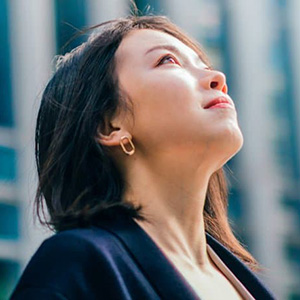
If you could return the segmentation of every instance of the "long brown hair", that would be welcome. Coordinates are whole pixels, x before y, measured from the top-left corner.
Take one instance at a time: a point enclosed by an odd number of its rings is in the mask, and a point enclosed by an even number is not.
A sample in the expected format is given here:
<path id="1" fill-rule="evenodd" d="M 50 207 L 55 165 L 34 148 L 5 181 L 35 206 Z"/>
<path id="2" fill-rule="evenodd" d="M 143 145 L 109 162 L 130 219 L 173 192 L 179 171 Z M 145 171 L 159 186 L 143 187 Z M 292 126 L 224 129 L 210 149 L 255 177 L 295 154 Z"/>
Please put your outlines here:
<path id="1" fill-rule="evenodd" d="M 165 32 L 175 37 L 197 52 L 206 64 L 210 64 L 199 45 L 165 17 L 161 16 L 131 16 L 126 18 L 109 21 L 93 27 L 97 31 L 84 43 L 71 52 L 58 58 L 58 68 L 49 82 L 44 91 L 38 116 L 36 130 L 36 158 L 39 180 L 35 202 L 38 216 L 40 221 L 57 231 L 78 227 L 88 226 L 114 208 L 121 209 L 133 217 L 143 219 L 141 208 L 121 201 L 124 190 L 124 179 L 117 166 L 109 155 L 109 150 L 95 141 L 95 137 L 99 126 L 104 128 L 106 119 L 112 117 L 118 108 L 132 110 L 120 94 L 115 68 L 114 56 L 117 49 L 125 35 L 133 29 L 153 29 Z M 229 224 L 227 212 L 228 201 L 226 180 L 222 168 L 212 175 L 209 182 L 204 210 L 205 230 L 229 249 L 248 265 L 253 270 L 258 270 L 258 264 L 252 256 L 240 243 L 235 237 Z M 47 206 L 50 218 L 45 217 L 43 207 L 44 199 Z"/>

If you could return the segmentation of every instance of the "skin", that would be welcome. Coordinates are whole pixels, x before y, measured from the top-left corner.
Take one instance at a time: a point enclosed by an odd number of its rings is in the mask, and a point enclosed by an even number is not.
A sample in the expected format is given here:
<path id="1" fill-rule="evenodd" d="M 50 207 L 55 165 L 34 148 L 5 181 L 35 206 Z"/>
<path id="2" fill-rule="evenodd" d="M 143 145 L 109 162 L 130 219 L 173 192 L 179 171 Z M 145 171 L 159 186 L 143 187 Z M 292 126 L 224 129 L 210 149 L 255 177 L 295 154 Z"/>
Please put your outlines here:
<path id="1" fill-rule="evenodd" d="M 223 73 L 208 68 L 193 50 L 174 37 L 159 31 L 147 29 L 132 30 L 122 41 L 116 53 L 116 72 L 120 87 L 132 101 L 134 112 L 134 121 L 131 115 L 120 112 L 109 123 L 110 130 L 98 134 L 98 140 L 101 144 L 111 147 L 113 155 L 125 177 L 127 184 L 124 195 L 124 200 L 143 205 L 143 212 L 150 222 L 136 221 L 151 237 L 167 256 L 183 268 L 196 269 L 205 279 L 216 275 L 216 268 L 207 253 L 203 214 L 206 193 L 210 176 L 239 151 L 243 143 L 243 138 L 239 127 L 235 108 L 225 108 L 203 109 L 211 99 L 224 95 L 233 103 L 227 93 L 226 79 Z M 131 156 L 125 155 L 120 146 L 120 138 L 125 135 L 131 138 L 136 148 L 135 153 Z M 167 49 L 150 49 L 163 45 L 175 46 L 178 51 Z M 127 142 L 127 148 L 131 148 Z"/>

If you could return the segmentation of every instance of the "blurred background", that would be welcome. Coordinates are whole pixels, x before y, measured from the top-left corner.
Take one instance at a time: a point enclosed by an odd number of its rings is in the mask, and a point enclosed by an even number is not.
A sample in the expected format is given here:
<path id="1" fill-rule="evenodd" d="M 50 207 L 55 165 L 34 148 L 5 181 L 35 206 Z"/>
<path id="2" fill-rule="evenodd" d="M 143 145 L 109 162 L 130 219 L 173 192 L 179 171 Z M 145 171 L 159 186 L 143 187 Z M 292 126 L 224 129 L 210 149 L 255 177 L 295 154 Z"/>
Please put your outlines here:
<path id="1" fill-rule="evenodd" d="M 141 12 L 166 15 L 202 44 L 212 62 L 214 68 L 222 70 L 227 76 L 229 93 L 235 102 L 245 140 L 243 149 L 227 164 L 226 171 L 230 186 L 229 213 L 233 229 L 237 236 L 266 270 L 260 277 L 279 299 L 300 299 L 300 0 L 188 0 L 140 0 L 135 2 Z M 65 43 L 81 28 L 114 18 L 127 15 L 131 9 L 127 0 L 0 0 L 0 300 L 7 299 L 26 264 L 43 239 L 53 234 L 34 222 L 32 203 L 36 186 L 36 178 L 33 152 L 34 146 L 34 127 L 41 93 L 53 70 L 52 62 L 55 55 L 66 52 L 83 41 L 84 37 L 76 40 L 66 47 Z"/>

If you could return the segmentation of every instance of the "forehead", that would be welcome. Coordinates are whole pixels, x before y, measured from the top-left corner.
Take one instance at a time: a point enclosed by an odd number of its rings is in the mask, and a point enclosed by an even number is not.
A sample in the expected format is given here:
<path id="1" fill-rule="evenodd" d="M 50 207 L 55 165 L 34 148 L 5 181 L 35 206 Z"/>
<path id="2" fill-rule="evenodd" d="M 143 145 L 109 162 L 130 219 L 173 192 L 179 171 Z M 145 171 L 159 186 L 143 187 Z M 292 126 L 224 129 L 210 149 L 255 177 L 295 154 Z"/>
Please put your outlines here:
<path id="1" fill-rule="evenodd" d="M 116 53 L 116 60 L 119 64 L 131 58 L 137 59 L 137 56 L 144 56 L 148 50 L 156 46 L 163 45 L 168 45 L 176 47 L 180 52 L 187 55 L 194 59 L 199 58 L 199 55 L 193 50 L 185 44 L 173 36 L 164 32 L 156 30 L 150 29 L 135 29 L 128 33 L 123 39 Z"/>

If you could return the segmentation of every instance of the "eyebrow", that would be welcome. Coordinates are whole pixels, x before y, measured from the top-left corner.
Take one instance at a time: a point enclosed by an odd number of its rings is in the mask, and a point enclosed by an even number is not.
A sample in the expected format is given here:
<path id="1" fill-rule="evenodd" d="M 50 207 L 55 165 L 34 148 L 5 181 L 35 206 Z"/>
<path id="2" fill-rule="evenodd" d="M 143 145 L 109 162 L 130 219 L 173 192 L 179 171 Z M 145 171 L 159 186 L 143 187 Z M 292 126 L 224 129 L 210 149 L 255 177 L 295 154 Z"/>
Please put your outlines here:
<path id="1" fill-rule="evenodd" d="M 151 52 L 157 50 L 161 49 L 165 49 L 173 52 L 179 55 L 181 55 L 181 54 L 180 50 L 176 47 L 172 45 L 166 44 L 162 44 L 164 45 L 158 45 L 151 48 L 146 51 L 145 55 L 146 55 Z"/>
<path id="2" fill-rule="evenodd" d="M 165 49 L 171 51 L 177 55 L 181 57 L 185 60 L 186 60 L 185 56 L 184 58 L 181 52 L 176 46 L 168 44 L 161 44 L 163 45 L 158 45 L 151 48 L 146 51 L 145 55 L 146 55 L 151 52 L 156 50 Z M 201 57 L 198 55 L 197 54 L 195 59 L 196 59 L 205 64 Z"/>

